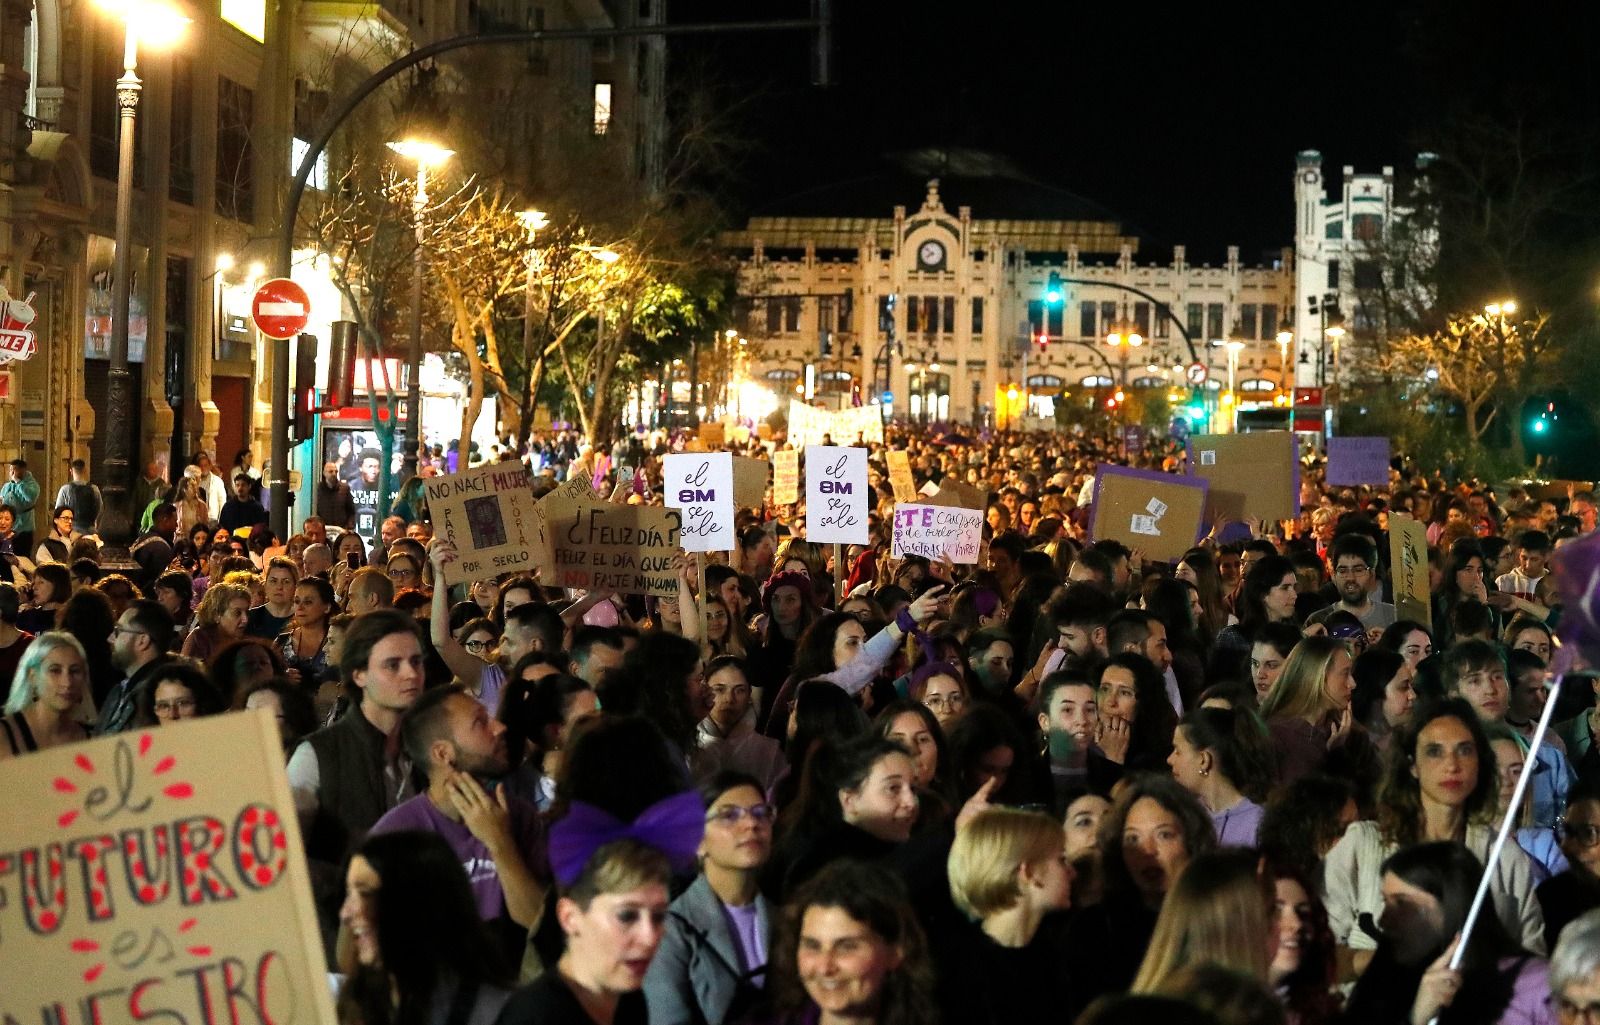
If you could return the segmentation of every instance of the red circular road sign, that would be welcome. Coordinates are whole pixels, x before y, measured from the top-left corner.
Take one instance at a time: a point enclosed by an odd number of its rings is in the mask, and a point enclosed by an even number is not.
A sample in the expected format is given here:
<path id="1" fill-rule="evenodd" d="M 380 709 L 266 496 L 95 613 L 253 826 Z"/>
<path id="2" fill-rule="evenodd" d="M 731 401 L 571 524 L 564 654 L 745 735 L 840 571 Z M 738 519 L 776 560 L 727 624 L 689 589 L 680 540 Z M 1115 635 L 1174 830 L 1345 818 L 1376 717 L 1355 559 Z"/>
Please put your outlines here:
<path id="1" fill-rule="evenodd" d="M 1192 383 L 1197 385 L 1205 382 L 1208 375 L 1207 367 L 1203 363 L 1196 362 L 1189 367 L 1187 373 L 1188 378 Z"/>
<path id="2" fill-rule="evenodd" d="M 258 330 L 267 337 L 281 340 L 294 337 L 306 327 L 310 310 L 310 300 L 304 289 L 290 279 L 274 278 L 261 283 L 252 300 L 251 309 L 252 319 Z"/>

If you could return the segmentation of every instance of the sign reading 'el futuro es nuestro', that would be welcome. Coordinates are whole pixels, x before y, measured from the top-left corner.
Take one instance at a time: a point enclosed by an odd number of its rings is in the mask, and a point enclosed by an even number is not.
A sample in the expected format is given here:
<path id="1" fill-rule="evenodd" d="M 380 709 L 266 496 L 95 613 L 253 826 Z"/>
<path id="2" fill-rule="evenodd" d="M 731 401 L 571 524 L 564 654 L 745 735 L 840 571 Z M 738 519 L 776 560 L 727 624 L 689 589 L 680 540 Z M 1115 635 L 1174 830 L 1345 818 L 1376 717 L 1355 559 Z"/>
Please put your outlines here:
<path id="1" fill-rule="evenodd" d="M 11 798 L 0 826 L 0 1022 L 111 1025 L 138 1022 L 172 1025 L 332 1025 L 334 1020 L 301 840 L 285 772 L 278 726 L 267 710 L 214 717 L 50 749 L 0 763 L 0 789 Z M 216 752 L 227 752 L 229 772 L 214 772 Z"/>

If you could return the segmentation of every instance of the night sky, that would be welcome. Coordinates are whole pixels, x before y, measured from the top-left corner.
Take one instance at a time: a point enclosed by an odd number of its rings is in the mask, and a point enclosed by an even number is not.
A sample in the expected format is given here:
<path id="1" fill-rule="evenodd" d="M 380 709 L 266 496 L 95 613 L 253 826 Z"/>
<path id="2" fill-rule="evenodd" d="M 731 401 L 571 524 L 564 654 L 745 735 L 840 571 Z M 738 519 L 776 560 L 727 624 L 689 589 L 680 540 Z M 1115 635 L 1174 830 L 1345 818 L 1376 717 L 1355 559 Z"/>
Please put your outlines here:
<path id="1" fill-rule="evenodd" d="M 1331 178 L 1345 163 L 1370 173 L 1389 163 L 1404 171 L 1448 113 L 1515 95 L 1540 114 L 1595 118 L 1594 13 L 1575 4 L 1555 4 L 1556 13 L 1428 0 L 1354 0 L 1340 4 L 1006 2 L 973 3 L 837 0 L 834 86 L 823 91 L 809 87 L 810 41 L 797 35 L 672 42 L 672 73 L 714 81 L 725 97 L 741 97 L 735 137 L 743 148 L 737 176 L 720 180 L 719 191 L 733 215 L 786 212 L 799 194 L 858 178 L 895 153 L 960 148 L 999 155 L 1037 182 L 1097 201 L 1148 241 L 1144 252 L 1157 259 L 1172 242 L 1188 244 L 1192 259 L 1217 260 L 1232 243 L 1251 261 L 1293 240 L 1291 177 L 1297 150 L 1318 148 Z M 805 1 L 672 0 L 672 21 L 806 16 Z M 897 200 L 915 207 L 919 190 Z M 952 210 L 964 197 L 946 192 Z"/>

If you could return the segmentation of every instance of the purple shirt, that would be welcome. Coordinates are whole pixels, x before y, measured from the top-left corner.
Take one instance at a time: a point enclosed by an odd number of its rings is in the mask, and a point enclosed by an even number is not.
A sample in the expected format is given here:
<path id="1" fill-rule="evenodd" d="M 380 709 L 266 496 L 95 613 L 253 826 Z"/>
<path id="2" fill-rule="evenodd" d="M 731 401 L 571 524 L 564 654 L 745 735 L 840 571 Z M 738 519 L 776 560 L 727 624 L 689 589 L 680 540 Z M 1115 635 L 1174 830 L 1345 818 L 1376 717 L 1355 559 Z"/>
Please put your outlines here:
<path id="1" fill-rule="evenodd" d="M 1219 846 L 1255 848 L 1257 844 L 1257 835 L 1264 812 L 1263 807 L 1243 797 L 1240 802 L 1227 810 L 1211 815 Z"/>
<path id="2" fill-rule="evenodd" d="M 767 962 L 766 937 L 760 927 L 758 907 L 755 901 L 743 906 L 721 904 L 733 937 L 739 947 L 743 970 L 747 972 L 765 966 Z M 756 978 L 756 984 L 760 986 L 761 980 Z"/>
<path id="3" fill-rule="evenodd" d="M 480 917 L 486 921 L 506 916 L 507 909 L 498 871 L 486 845 L 472 835 L 464 823 L 453 821 L 437 808 L 427 794 L 423 793 L 398 805 L 382 816 L 370 831 L 370 835 L 413 830 L 435 833 L 446 841 L 460 860 L 467 874 Z M 512 836 L 529 869 L 539 876 L 548 874 L 541 870 L 545 860 L 543 831 L 536 810 L 524 800 L 508 795 Z"/>
<path id="4" fill-rule="evenodd" d="M 497 717 L 502 694 L 507 680 L 504 669 L 497 664 L 490 664 L 481 672 L 479 680 L 479 694 L 474 697 L 487 709 L 491 718 Z"/>

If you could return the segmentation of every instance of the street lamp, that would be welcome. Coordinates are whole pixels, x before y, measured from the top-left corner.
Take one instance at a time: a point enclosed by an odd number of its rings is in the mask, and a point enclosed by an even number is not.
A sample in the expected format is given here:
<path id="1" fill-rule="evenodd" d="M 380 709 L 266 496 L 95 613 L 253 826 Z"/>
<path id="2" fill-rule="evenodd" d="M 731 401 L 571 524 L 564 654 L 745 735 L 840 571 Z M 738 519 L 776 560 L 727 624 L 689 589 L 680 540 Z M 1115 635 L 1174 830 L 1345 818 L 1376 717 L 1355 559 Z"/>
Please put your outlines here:
<path id="1" fill-rule="evenodd" d="M 156 49 L 174 44 L 191 20 L 171 6 L 146 0 L 103 0 L 101 7 L 123 21 L 125 26 L 123 74 L 115 86 L 119 119 L 119 152 L 115 220 L 112 327 L 108 370 L 103 494 L 105 509 L 100 521 L 101 534 L 109 541 L 122 547 L 134 540 L 138 522 L 127 507 L 133 437 L 127 413 L 135 407 L 128 356 L 131 285 L 130 256 L 135 147 L 135 120 L 142 84 L 136 72 L 139 42 Z"/>
<path id="2" fill-rule="evenodd" d="M 422 362 L 422 299 L 425 262 L 424 240 L 425 236 L 424 217 L 427 200 L 427 173 L 430 168 L 444 165 L 455 152 L 430 141 L 413 137 L 386 144 L 395 154 L 416 162 L 417 178 L 412 205 L 415 236 L 413 262 L 411 331 L 407 396 L 409 427 L 404 436 L 403 458 L 401 472 L 402 484 L 416 474 L 418 447 L 422 440 L 421 417 L 420 371 Z M 380 495 L 380 504 L 387 498 Z"/>
<path id="3" fill-rule="evenodd" d="M 538 398 L 531 392 L 533 369 L 526 364 L 533 350 L 533 329 L 534 297 L 541 262 L 537 245 L 537 233 L 549 224 L 546 213 L 536 209 L 518 211 L 517 218 L 527 232 L 529 249 L 525 285 L 523 331 L 523 357 L 528 376 L 528 398 L 521 413 L 525 423 L 532 423 L 532 407 Z"/>
<path id="4" fill-rule="evenodd" d="M 1236 382 L 1240 353 L 1245 347 L 1245 343 L 1237 338 L 1227 341 L 1228 392 L 1227 397 L 1231 413 L 1229 423 L 1229 433 L 1233 432 L 1235 428 L 1235 420 L 1237 408 L 1237 399 Z"/>

